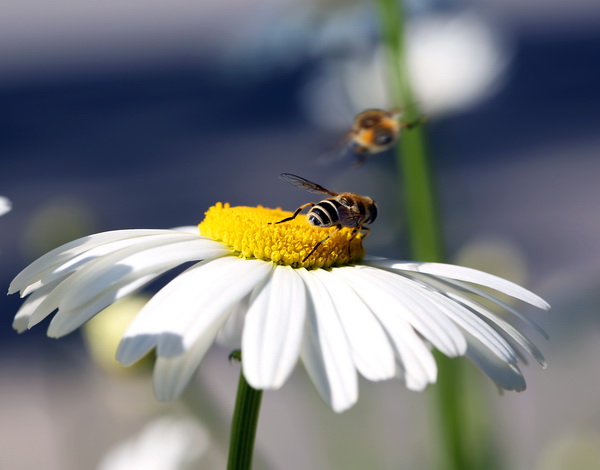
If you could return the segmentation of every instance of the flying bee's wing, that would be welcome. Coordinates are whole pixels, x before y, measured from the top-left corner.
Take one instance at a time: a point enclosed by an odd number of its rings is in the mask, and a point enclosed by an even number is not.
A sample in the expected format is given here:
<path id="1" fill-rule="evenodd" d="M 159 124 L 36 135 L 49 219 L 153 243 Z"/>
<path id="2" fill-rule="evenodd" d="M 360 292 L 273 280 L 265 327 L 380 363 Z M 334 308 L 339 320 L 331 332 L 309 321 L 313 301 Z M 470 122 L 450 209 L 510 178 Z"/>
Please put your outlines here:
<path id="1" fill-rule="evenodd" d="M 343 159 L 348 156 L 354 144 L 353 143 L 354 131 L 350 131 L 345 133 L 342 137 L 338 139 L 337 143 L 326 150 L 317 158 L 316 163 L 320 165 L 325 164 L 331 164 Z"/>
<path id="2" fill-rule="evenodd" d="M 281 173 L 280 178 L 285 180 L 297 188 L 302 189 L 308 191 L 312 193 L 322 194 L 326 194 L 332 196 L 337 196 L 338 193 L 329 190 L 315 183 L 295 175 L 287 173 Z"/>

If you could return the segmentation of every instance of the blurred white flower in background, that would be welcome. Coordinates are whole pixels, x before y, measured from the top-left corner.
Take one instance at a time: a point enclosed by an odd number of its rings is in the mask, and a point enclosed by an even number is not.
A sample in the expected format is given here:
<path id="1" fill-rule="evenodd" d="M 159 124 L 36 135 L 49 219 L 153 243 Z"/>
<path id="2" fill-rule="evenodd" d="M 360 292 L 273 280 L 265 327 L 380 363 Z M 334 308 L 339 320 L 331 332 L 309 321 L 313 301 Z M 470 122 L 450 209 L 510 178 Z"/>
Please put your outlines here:
<path id="1" fill-rule="evenodd" d="M 600 433 L 597 429 L 589 428 L 572 430 L 567 433 L 560 435 L 550 442 L 541 454 L 535 466 L 535 470 L 560 470 L 570 468 L 580 470 L 597 470 L 600 466 Z"/>
<path id="2" fill-rule="evenodd" d="M 471 239 L 464 243 L 455 255 L 453 260 L 456 264 L 492 273 L 496 275 L 512 281 L 518 284 L 526 284 L 529 278 L 526 254 L 520 248 L 510 237 L 501 236 L 496 234 L 482 234 Z"/>
<path id="3" fill-rule="evenodd" d="M 482 18 L 471 12 L 450 14 L 433 14 L 410 20 L 407 25 L 407 65 L 412 87 L 419 107 L 428 117 L 444 115 L 462 110 L 474 105 L 497 90 L 501 84 L 510 56 L 505 43 Z M 375 48 L 363 53 L 329 61 L 306 87 L 304 104 L 307 112 L 317 124 L 334 129 L 347 127 L 352 116 L 363 109 L 374 108 L 391 108 L 391 101 L 388 95 L 384 51 L 380 48 Z"/>
<path id="4" fill-rule="evenodd" d="M 12 209 L 12 205 L 10 201 L 10 200 L 3 196 L 0 196 L 0 216 L 1 216 L 7 213 Z"/>
<path id="5" fill-rule="evenodd" d="M 182 470 L 199 468 L 197 462 L 208 449 L 210 440 L 208 432 L 197 422 L 192 420 L 165 416 L 151 422 L 137 435 L 118 444 L 105 455 L 96 470 Z"/>
<path id="6" fill-rule="evenodd" d="M 408 69 L 417 99 L 421 100 L 421 106 L 426 113 L 430 115 L 457 111 L 471 106 L 495 91 L 500 83 L 509 60 L 509 55 L 503 42 L 485 21 L 473 13 L 466 12 L 452 16 L 436 15 L 413 21 L 408 26 Z"/>

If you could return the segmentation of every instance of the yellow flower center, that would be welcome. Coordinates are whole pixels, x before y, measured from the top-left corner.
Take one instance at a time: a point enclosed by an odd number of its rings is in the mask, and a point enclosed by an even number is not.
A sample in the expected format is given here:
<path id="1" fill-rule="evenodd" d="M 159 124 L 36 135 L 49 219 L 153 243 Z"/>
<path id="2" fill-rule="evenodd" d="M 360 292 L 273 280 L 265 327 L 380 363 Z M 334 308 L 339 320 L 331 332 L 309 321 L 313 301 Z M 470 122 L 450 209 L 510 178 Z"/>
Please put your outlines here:
<path id="1" fill-rule="evenodd" d="M 363 235 L 345 227 L 337 231 L 335 227 L 322 228 L 311 225 L 303 214 L 299 214 L 295 219 L 278 224 L 274 223 L 293 215 L 288 211 L 260 207 L 246 207 L 242 206 L 232 207 L 228 204 L 217 203 L 206 211 L 205 218 L 199 225 L 200 234 L 221 242 L 228 246 L 241 257 L 260 259 L 296 268 L 303 267 L 310 269 L 346 265 L 359 261 L 364 254 L 361 240 Z M 321 244 L 308 258 L 304 259 L 316 245 L 331 234 L 330 238 Z"/>

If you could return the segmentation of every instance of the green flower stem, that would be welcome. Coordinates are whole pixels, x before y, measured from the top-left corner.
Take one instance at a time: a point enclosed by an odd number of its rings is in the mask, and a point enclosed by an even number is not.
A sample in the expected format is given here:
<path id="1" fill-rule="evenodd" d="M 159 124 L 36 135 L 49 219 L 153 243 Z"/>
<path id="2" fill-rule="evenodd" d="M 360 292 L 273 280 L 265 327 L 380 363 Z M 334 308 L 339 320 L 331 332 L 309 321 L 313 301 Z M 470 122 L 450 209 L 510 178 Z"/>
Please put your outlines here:
<path id="1" fill-rule="evenodd" d="M 262 396 L 262 391 L 252 388 L 247 382 L 241 370 L 240 375 L 234 413 L 232 423 L 228 462 L 227 470 L 250 470 L 252 467 L 252 460 L 257 426 Z"/>
<path id="2" fill-rule="evenodd" d="M 417 260 L 439 262 L 444 260 L 441 226 L 434 183 L 426 148 L 426 142 L 423 125 L 417 125 L 409 129 L 404 129 L 397 152 L 397 163 L 405 205 L 406 217 L 408 224 L 410 249 L 412 257 Z M 434 388 L 439 414 L 439 427 L 442 439 L 440 465 L 436 468 L 444 468 L 448 470 L 466 470 L 474 468 L 469 451 L 470 445 L 475 444 L 469 440 L 468 424 L 463 411 L 467 405 L 463 400 L 465 388 L 463 365 L 461 362 L 437 355 L 439 369 L 438 384 Z M 385 49 L 388 71 L 388 85 L 393 106 L 402 108 L 404 112 L 404 119 L 410 123 L 418 121 L 422 117 L 418 112 L 417 103 L 412 93 L 405 64 L 404 13 L 401 2 L 397 0 L 375 0 L 381 28 L 383 45 Z"/>
<path id="3" fill-rule="evenodd" d="M 408 222 L 409 238 L 412 256 L 421 261 L 440 261 L 444 258 L 438 208 L 436 202 L 433 179 L 428 160 L 423 125 L 419 124 L 409 129 L 404 129 L 397 154 L 398 169 L 400 173 L 400 180 L 403 180 L 406 215 Z M 418 111 L 416 101 L 413 96 L 404 62 L 405 50 L 403 23 L 404 13 L 398 0 L 376 0 L 381 24 L 383 42 L 387 61 L 389 90 L 393 106 L 404 109 L 403 118 L 410 123 L 416 122 L 422 117 Z"/>
<path id="4" fill-rule="evenodd" d="M 474 465 L 473 453 L 468 449 L 476 443 L 470 435 L 469 430 L 468 414 L 466 409 L 467 405 L 464 398 L 465 386 L 464 368 L 461 363 L 437 353 L 436 358 L 438 366 L 438 376 L 437 383 L 433 391 L 438 406 L 440 433 L 442 435 L 440 465 L 448 470 L 466 470 L 480 468 Z"/>

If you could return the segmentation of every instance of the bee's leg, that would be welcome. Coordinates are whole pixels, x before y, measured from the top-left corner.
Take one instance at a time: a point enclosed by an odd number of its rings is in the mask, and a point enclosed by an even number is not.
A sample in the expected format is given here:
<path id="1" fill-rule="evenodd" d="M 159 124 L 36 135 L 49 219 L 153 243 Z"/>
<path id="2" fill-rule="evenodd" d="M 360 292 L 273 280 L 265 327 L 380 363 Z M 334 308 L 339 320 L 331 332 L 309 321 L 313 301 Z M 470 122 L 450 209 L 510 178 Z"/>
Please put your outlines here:
<path id="1" fill-rule="evenodd" d="M 400 125 L 404 128 L 411 129 L 416 126 L 424 123 L 428 120 L 426 116 L 422 116 L 412 122 L 404 121 Z"/>
<path id="2" fill-rule="evenodd" d="M 348 241 L 348 256 L 350 259 L 351 255 L 350 245 L 359 232 L 365 231 L 364 235 L 361 238 L 361 244 L 368 234 L 369 234 L 371 229 L 367 227 L 362 227 L 358 228 L 354 228 Z"/>
<path id="3" fill-rule="evenodd" d="M 359 147 L 361 146 L 354 148 L 354 152 L 357 157 L 356 163 L 355 161 L 352 166 L 356 168 L 362 167 L 366 162 L 368 157 L 367 150 L 365 147 Z"/>
<path id="4" fill-rule="evenodd" d="M 348 256 L 350 259 L 351 255 L 351 251 L 350 246 L 353 239 L 355 238 L 359 231 L 359 228 L 354 228 L 352 232 L 351 231 L 351 236 L 349 240 L 348 241 L 348 247 L 347 245 L 348 251 Z"/>
<path id="5" fill-rule="evenodd" d="M 274 223 L 267 223 L 270 224 L 278 224 L 286 222 L 295 219 L 298 214 L 304 209 L 307 207 L 312 207 L 316 204 L 311 202 L 305 204 L 301 206 L 294 212 L 292 216 L 289 217 Z"/>
<path id="6" fill-rule="evenodd" d="M 349 243 L 356 237 L 358 233 L 363 231 L 365 232 L 362 237 L 361 241 L 365 239 L 368 234 L 370 233 L 371 229 L 368 227 L 360 226 L 362 227 L 357 227 L 352 230 L 350 239 L 348 241 Z"/>
<path id="7" fill-rule="evenodd" d="M 314 253 L 316 249 L 329 239 L 333 235 L 341 229 L 341 226 L 337 226 L 335 230 L 325 238 L 317 243 L 313 248 L 305 257 L 302 261 L 303 262 L 304 262 Z"/>
<path id="8" fill-rule="evenodd" d="M 353 163 L 352 167 L 355 168 L 359 168 L 363 166 L 366 162 L 367 161 L 367 157 L 364 155 L 359 155 L 357 161 Z"/>
<path id="9" fill-rule="evenodd" d="M 364 231 L 363 235 L 361 239 L 361 243 L 364 240 L 371 231 L 371 228 L 367 227 L 362 227 L 358 230 Z"/>

